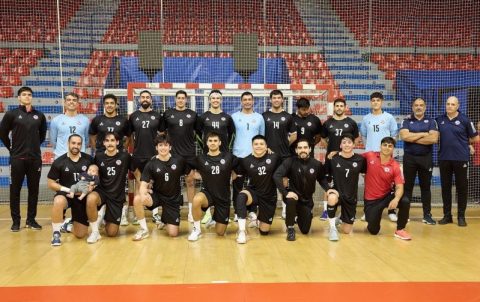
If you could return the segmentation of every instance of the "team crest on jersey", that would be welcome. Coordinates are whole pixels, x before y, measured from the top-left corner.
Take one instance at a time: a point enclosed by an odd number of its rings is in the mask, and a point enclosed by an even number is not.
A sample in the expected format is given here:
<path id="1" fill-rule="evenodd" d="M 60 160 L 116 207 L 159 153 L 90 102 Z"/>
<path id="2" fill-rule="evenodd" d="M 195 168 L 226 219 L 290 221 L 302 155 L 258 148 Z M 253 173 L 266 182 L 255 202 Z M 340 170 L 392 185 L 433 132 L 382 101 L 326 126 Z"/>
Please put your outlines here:
<path id="1" fill-rule="evenodd" d="M 311 122 L 308 122 L 307 125 L 308 126 L 310 127 L 312 124 Z"/>
<path id="2" fill-rule="evenodd" d="M 346 122 L 344 125 L 345 128 L 348 128 L 349 126 Z"/>
<path id="3" fill-rule="evenodd" d="M 87 170 L 87 166 L 82 166 L 81 170 L 82 168 L 82 171 L 86 171 Z"/>
<path id="4" fill-rule="evenodd" d="M 33 115 L 34 120 L 35 119 L 36 119 L 40 118 L 36 115 Z"/>
<path id="5" fill-rule="evenodd" d="M 314 174 L 315 170 L 312 168 L 309 170 L 310 174 Z"/>
<path id="6" fill-rule="evenodd" d="M 221 117 L 221 120 L 224 121 L 226 120 L 225 117 Z"/>
<path id="7" fill-rule="evenodd" d="M 410 124 L 413 124 L 415 122 L 411 121 L 410 120 Z"/>
<path id="8" fill-rule="evenodd" d="M 444 121 L 442 121 L 441 123 L 443 126 L 444 122 Z"/>
<path id="9" fill-rule="evenodd" d="M 122 161 L 121 160 L 117 160 L 116 163 L 117 165 L 121 165 Z"/>
<path id="10" fill-rule="evenodd" d="M 67 166 L 65 169 L 65 172 L 69 172 L 69 168 Z"/>
<path id="11" fill-rule="evenodd" d="M 380 124 L 385 124 L 385 120 L 381 120 L 383 121 L 380 121 Z"/>
<path id="12" fill-rule="evenodd" d="M 374 164 L 375 162 L 376 161 L 372 160 L 371 159 L 370 164 Z"/>
<path id="13" fill-rule="evenodd" d="M 455 120 L 455 125 L 459 125 L 460 123 L 461 122 L 457 120 L 456 122 Z"/>
<path id="14" fill-rule="evenodd" d="M 424 123 L 428 123 L 430 121 L 428 120 L 424 120 Z"/>
<path id="15" fill-rule="evenodd" d="M 155 120 L 155 116 L 151 116 L 151 119 L 154 120 Z"/>
<path id="16" fill-rule="evenodd" d="M 281 121 L 285 121 L 285 117 L 281 117 Z"/>
<path id="17" fill-rule="evenodd" d="M 186 115 L 187 118 L 191 118 L 191 115 L 189 114 Z"/>
<path id="18" fill-rule="evenodd" d="M 271 162 L 271 160 L 270 159 L 266 159 L 266 164 L 270 164 Z"/>
<path id="19" fill-rule="evenodd" d="M 174 163 L 171 167 L 172 170 L 176 170 L 176 168 L 177 168 L 175 164 Z"/>
<path id="20" fill-rule="evenodd" d="M 358 165 L 355 161 L 352 165 L 355 169 Z"/>
<path id="21" fill-rule="evenodd" d="M 386 173 L 390 173 L 390 168 L 388 167 L 384 167 L 384 170 Z"/>
<path id="22" fill-rule="evenodd" d="M 115 124 L 118 126 L 120 126 L 120 122 L 118 120 Z"/>
<path id="23" fill-rule="evenodd" d="M 223 166 L 225 164 L 225 160 L 223 159 L 221 159 L 220 162 Z"/>

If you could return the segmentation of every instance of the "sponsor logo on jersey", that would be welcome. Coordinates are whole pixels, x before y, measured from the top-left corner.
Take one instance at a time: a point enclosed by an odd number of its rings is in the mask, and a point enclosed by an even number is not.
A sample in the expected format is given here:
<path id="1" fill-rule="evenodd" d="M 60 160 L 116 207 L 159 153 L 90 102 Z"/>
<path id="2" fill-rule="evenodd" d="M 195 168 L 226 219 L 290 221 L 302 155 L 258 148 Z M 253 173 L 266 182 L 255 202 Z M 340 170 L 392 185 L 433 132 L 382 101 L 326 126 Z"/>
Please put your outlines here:
<path id="1" fill-rule="evenodd" d="M 339 163 L 338 162 L 336 167 L 338 168 L 341 167 Z"/>
<path id="2" fill-rule="evenodd" d="M 99 125 L 99 126 L 103 126 L 104 125 L 102 121 Z"/>
<path id="3" fill-rule="evenodd" d="M 220 162 L 223 166 L 225 164 L 225 160 L 223 159 L 221 159 Z"/>
<path id="4" fill-rule="evenodd" d="M 102 163 L 101 161 L 101 165 L 102 167 L 105 166 L 103 161 Z"/>
<path id="5" fill-rule="evenodd" d="M 467 166 L 467 164 L 465 164 L 464 163 L 463 168 L 466 168 Z"/>
<path id="6" fill-rule="evenodd" d="M 176 168 L 177 168 L 175 164 L 174 163 L 171 167 L 172 170 L 176 170 Z"/>
<path id="7" fill-rule="evenodd" d="M 270 118 L 267 118 L 267 121 L 270 121 Z"/>
<path id="8" fill-rule="evenodd" d="M 207 166 L 210 164 L 207 162 L 206 161 L 204 165 Z"/>
<path id="9" fill-rule="evenodd" d="M 204 120 L 209 121 L 210 119 L 208 117 Z"/>
<path id="10" fill-rule="evenodd" d="M 137 117 L 135 121 L 139 121 L 140 119 Z"/>
<path id="11" fill-rule="evenodd" d="M 271 159 L 266 159 L 266 164 L 270 164 L 271 163 Z"/>
<path id="12" fill-rule="evenodd" d="M 158 168 L 157 167 L 156 172 L 160 172 L 161 170 L 162 169 Z"/>
<path id="13" fill-rule="evenodd" d="M 333 128 L 333 125 L 330 125 L 329 128 Z"/>
<path id="14" fill-rule="evenodd" d="M 19 115 L 19 119 L 23 119 L 22 115 Z"/>
<path id="15" fill-rule="evenodd" d="M 372 160 L 371 159 L 370 164 L 374 164 L 375 162 L 376 161 Z"/>
<path id="16" fill-rule="evenodd" d="M 442 126 L 444 123 L 444 121 L 442 121 L 441 124 Z"/>
<path id="17" fill-rule="evenodd" d="M 173 113 L 172 115 L 169 117 L 173 119 L 174 117 Z"/>
<path id="18" fill-rule="evenodd" d="M 65 169 L 65 172 L 69 172 L 69 168 L 67 166 Z"/>
<path id="19" fill-rule="evenodd" d="M 254 168 L 254 165 L 252 164 L 251 163 L 250 168 Z"/>

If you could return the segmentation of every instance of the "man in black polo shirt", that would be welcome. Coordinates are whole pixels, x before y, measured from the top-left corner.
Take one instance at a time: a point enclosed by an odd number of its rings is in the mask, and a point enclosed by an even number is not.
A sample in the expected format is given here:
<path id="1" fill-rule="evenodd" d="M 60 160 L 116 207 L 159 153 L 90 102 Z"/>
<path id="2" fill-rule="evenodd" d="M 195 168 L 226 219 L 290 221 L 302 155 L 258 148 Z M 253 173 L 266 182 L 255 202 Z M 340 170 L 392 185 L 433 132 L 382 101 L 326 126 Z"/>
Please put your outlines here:
<path id="1" fill-rule="evenodd" d="M 0 124 L 0 138 L 4 145 L 10 152 L 10 168 L 11 174 L 10 197 L 10 206 L 12 221 L 11 232 L 18 232 L 20 229 L 20 194 L 23 181 L 25 176 L 27 177 L 28 195 L 28 205 L 26 227 L 38 230 L 42 228 L 35 220 L 37 208 L 42 163 L 40 145 L 45 141 L 47 128 L 46 119 L 44 114 L 34 109 L 32 105 L 32 96 L 33 92 L 30 87 L 21 87 L 18 91 L 18 98 L 20 106 L 16 109 L 6 112 Z M 12 138 L 8 137 L 10 132 L 12 133 Z"/>
<path id="2" fill-rule="evenodd" d="M 433 144 L 437 143 L 438 139 L 438 128 L 434 119 L 425 117 L 426 103 L 424 99 L 420 98 L 416 98 L 412 105 L 412 112 L 411 116 L 403 120 L 400 132 L 400 137 L 404 142 L 403 172 L 405 181 L 404 189 L 404 193 L 411 201 L 416 176 L 418 171 L 419 182 L 421 191 L 421 197 L 423 208 L 423 223 L 430 225 L 434 225 L 437 223 L 432 219 L 431 210 L 431 180 L 433 168 L 433 161 L 432 156 Z"/>

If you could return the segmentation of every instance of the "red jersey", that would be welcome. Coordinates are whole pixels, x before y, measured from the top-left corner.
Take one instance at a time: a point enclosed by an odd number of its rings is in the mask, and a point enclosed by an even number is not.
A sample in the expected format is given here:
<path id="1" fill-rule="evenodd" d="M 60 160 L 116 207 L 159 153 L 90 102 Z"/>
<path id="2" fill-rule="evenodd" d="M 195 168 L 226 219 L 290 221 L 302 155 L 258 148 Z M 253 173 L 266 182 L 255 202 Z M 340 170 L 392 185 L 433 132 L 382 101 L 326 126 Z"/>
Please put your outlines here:
<path id="1" fill-rule="evenodd" d="M 404 184 L 404 179 L 399 163 L 392 158 L 389 162 L 381 165 L 380 152 L 366 152 L 361 155 L 366 159 L 367 165 L 367 171 L 365 175 L 365 185 L 364 200 L 374 200 L 382 198 L 392 191 L 392 187 L 397 184 Z"/>

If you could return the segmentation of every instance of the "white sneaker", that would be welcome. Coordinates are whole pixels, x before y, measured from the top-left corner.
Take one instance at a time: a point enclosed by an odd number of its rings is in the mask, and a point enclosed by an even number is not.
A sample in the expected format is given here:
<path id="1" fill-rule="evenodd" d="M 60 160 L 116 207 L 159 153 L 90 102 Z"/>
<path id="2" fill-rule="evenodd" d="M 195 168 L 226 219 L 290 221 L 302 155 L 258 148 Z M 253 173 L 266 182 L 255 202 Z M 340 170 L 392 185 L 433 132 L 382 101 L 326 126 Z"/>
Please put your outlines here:
<path id="1" fill-rule="evenodd" d="M 359 219 L 362 221 L 366 221 L 366 218 L 364 213 L 363 216 Z"/>
<path id="2" fill-rule="evenodd" d="M 201 221 L 201 224 L 207 224 L 212 220 L 212 216 L 209 208 L 205 213 L 205 214 Z"/>
<path id="3" fill-rule="evenodd" d="M 258 223 L 257 216 L 255 212 L 250 212 L 247 217 L 249 221 L 248 226 L 249 228 L 253 228 L 258 227 Z"/>
<path id="4" fill-rule="evenodd" d="M 398 217 L 397 217 L 396 213 L 391 213 L 389 214 L 388 215 L 388 216 L 391 222 L 396 222 L 398 221 Z"/>
<path id="5" fill-rule="evenodd" d="M 329 233 L 329 240 L 332 241 L 338 241 L 339 239 L 338 232 L 336 228 L 330 228 Z"/>
<path id="6" fill-rule="evenodd" d="M 135 215 L 131 221 L 132 225 L 139 225 L 139 224 L 138 220 L 136 216 Z"/>
<path id="7" fill-rule="evenodd" d="M 140 241 L 149 237 L 149 230 L 139 229 L 132 239 L 134 241 Z"/>
<path id="8" fill-rule="evenodd" d="M 158 214 L 154 214 L 152 217 L 152 222 L 158 225 L 159 224 L 161 223 L 161 218 L 160 214 L 156 213 Z"/>
<path id="9" fill-rule="evenodd" d="M 165 228 L 166 224 L 161 221 L 158 221 L 160 222 L 156 224 L 158 230 L 161 230 Z"/>
<path id="10" fill-rule="evenodd" d="M 233 222 L 234 220 L 234 222 L 238 222 L 238 218 L 237 214 L 234 214 Z"/>
<path id="11" fill-rule="evenodd" d="M 92 232 L 87 239 L 87 243 L 91 244 L 95 243 L 99 240 L 101 239 L 101 235 L 97 232 Z"/>
<path id="12" fill-rule="evenodd" d="M 201 235 L 201 230 L 197 229 L 194 227 L 191 233 L 188 237 L 188 240 L 191 241 L 197 241 Z"/>
<path id="13" fill-rule="evenodd" d="M 216 221 L 212 219 L 211 221 L 206 224 L 205 225 L 206 228 L 210 228 L 215 226 L 216 225 Z"/>
<path id="14" fill-rule="evenodd" d="M 188 222 L 193 223 L 194 221 L 193 216 L 190 212 L 188 215 Z"/>
<path id="15" fill-rule="evenodd" d="M 129 224 L 127 217 L 123 211 L 122 214 L 120 224 L 122 226 L 128 226 Z"/>
<path id="16" fill-rule="evenodd" d="M 236 241 L 239 244 L 245 244 L 247 240 L 246 237 L 246 231 L 238 231 Z"/>

